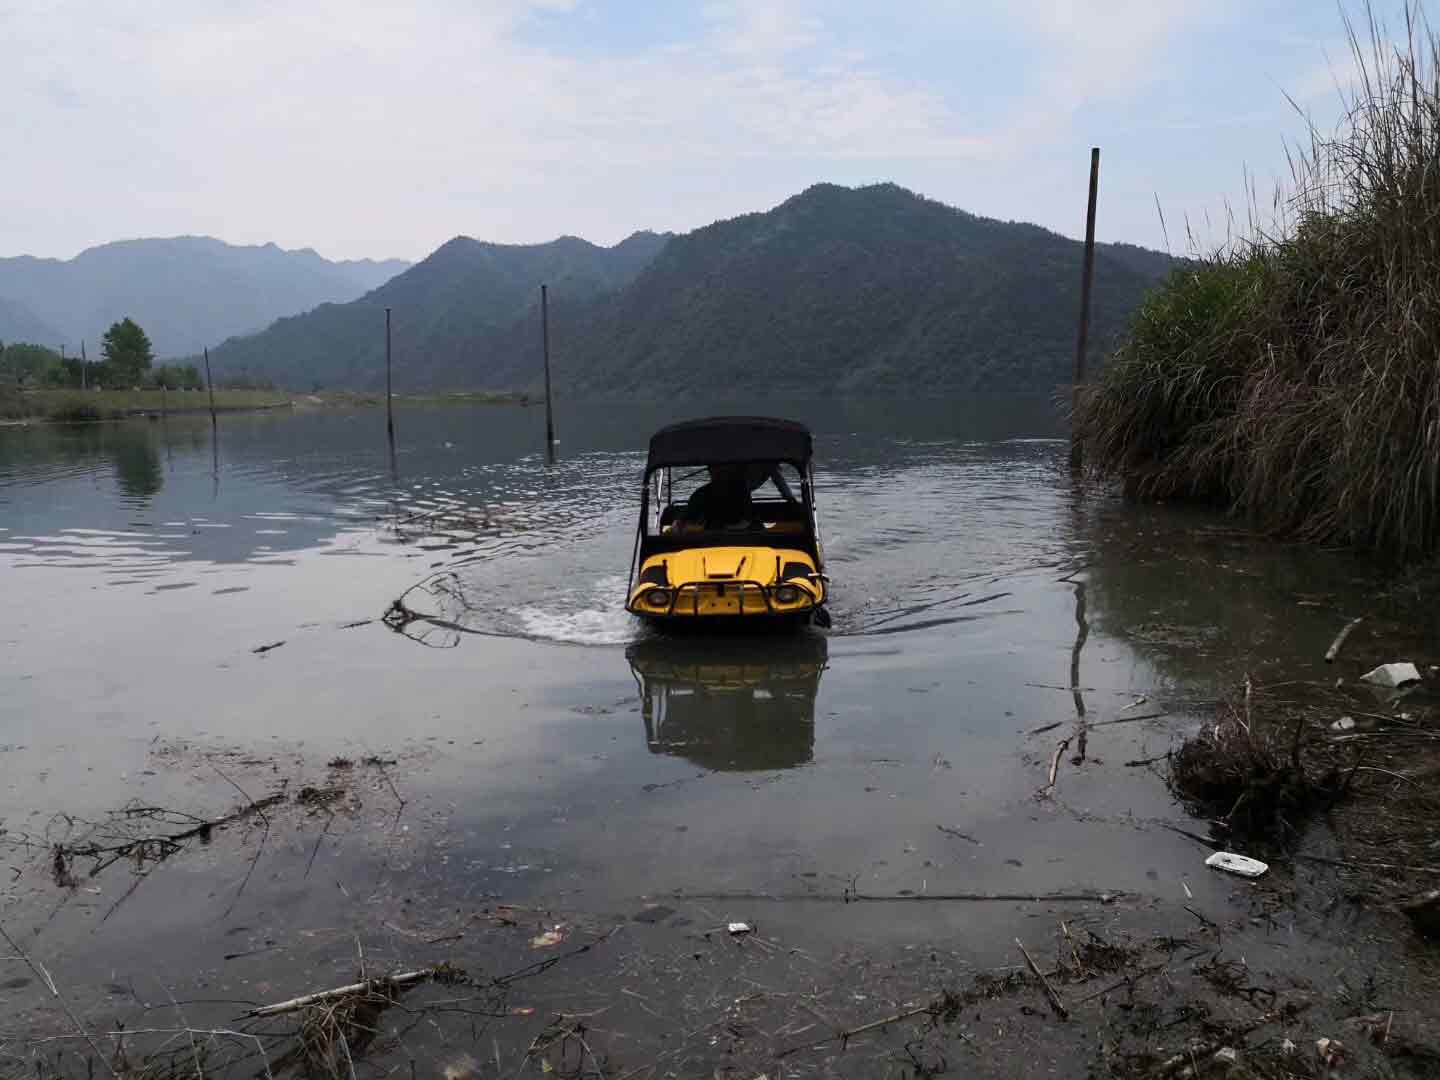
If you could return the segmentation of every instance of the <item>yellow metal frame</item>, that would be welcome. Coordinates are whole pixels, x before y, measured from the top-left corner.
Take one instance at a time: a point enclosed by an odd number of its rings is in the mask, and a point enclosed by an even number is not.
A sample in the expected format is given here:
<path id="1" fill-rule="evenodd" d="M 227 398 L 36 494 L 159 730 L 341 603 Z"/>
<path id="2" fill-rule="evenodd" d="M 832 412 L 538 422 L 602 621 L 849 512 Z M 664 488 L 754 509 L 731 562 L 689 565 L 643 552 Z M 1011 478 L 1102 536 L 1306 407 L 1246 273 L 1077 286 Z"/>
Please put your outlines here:
<path id="1" fill-rule="evenodd" d="M 798 616 L 810 613 L 826 601 L 826 580 L 809 554 L 794 548 L 705 546 L 652 555 L 641 564 L 638 584 L 632 589 L 626 605 L 629 612 L 646 617 L 683 619 L 748 616 L 755 617 Z M 794 600 L 783 602 L 774 594 L 782 587 L 792 587 L 797 594 Z M 787 564 L 806 566 L 805 575 L 780 576 Z M 644 581 L 648 571 L 663 572 L 664 582 Z M 649 599 L 658 594 L 664 597 L 663 603 Z"/>

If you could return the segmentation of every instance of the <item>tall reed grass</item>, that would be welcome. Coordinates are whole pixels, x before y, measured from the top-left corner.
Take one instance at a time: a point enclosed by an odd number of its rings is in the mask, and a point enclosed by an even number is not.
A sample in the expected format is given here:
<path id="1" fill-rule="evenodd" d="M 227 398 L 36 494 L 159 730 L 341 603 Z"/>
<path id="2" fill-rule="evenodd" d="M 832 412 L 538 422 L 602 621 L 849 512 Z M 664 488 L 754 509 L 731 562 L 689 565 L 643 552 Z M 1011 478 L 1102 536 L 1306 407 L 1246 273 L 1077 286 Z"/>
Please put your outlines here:
<path id="1" fill-rule="evenodd" d="M 1440 546 L 1440 41 L 1414 0 L 1405 9 L 1404 35 L 1392 40 L 1367 4 L 1362 22 L 1345 21 L 1357 76 L 1353 88 L 1342 90 L 1344 117 L 1332 135 L 1310 129 L 1309 148 L 1291 155 L 1292 186 L 1277 196 L 1278 222 L 1179 268 L 1138 310 L 1126 338 L 1097 382 L 1079 395 L 1075 430 L 1091 470 L 1120 478 L 1140 497 L 1193 497 L 1224 502 L 1265 528 L 1311 540 L 1347 543 L 1406 559 L 1434 554 Z"/>

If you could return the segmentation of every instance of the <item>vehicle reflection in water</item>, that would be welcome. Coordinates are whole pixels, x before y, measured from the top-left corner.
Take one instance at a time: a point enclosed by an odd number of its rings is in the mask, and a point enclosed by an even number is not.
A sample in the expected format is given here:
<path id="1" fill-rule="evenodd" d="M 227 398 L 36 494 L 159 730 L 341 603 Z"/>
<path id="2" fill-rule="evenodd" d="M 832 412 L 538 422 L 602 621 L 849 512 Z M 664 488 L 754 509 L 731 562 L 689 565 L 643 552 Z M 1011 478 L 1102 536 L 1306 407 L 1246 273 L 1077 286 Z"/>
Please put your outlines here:
<path id="1" fill-rule="evenodd" d="M 827 639 L 814 633 L 789 637 L 723 638 L 655 637 L 634 641 L 625 653 L 639 689 L 647 743 L 651 752 L 679 756 L 707 769 L 731 771 L 783 769 L 807 764 L 813 759 L 816 697 L 828 659 Z"/>

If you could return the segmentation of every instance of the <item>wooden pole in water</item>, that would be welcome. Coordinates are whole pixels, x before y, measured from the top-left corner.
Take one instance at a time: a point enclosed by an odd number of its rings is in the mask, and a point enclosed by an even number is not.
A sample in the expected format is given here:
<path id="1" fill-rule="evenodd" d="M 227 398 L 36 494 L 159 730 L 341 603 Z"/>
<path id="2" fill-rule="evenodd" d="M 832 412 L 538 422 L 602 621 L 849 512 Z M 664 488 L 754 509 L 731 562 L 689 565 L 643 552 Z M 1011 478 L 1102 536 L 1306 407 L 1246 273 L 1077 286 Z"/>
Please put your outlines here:
<path id="1" fill-rule="evenodd" d="M 393 414 L 392 369 L 391 308 L 387 306 L 385 310 L 386 399 L 387 413 L 387 438 L 392 458 L 394 454 L 395 437 Z"/>
<path id="2" fill-rule="evenodd" d="M 82 339 L 81 374 L 82 386 L 82 390 L 88 389 L 87 383 L 88 361 L 86 353 L 86 345 L 84 339 Z"/>
<path id="3" fill-rule="evenodd" d="M 554 433 L 551 386 L 549 336 L 548 329 L 548 286 L 542 283 L 541 289 L 542 323 L 542 337 L 544 368 L 546 424 L 546 458 L 548 463 L 554 463 Z"/>
<path id="4" fill-rule="evenodd" d="M 214 396 L 213 378 L 212 378 L 207 345 L 204 349 L 204 359 L 210 416 L 212 421 L 212 435 L 218 435 L 218 426 Z"/>
<path id="5" fill-rule="evenodd" d="M 1077 408 L 1086 372 L 1086 360 L 1093 279 L 1096 211 L 1100 157 L 1100 147 L 1093 147 L 1091 154 L 1086 233 L 1081 291 L 1081 305 L 1072 392 L 1072 439 L 1070 455 L 1070 466 L 1072 473 L 1080 473 L 1083 467 L 1082 451 L 1075 437 L 1073 413 Z"/>

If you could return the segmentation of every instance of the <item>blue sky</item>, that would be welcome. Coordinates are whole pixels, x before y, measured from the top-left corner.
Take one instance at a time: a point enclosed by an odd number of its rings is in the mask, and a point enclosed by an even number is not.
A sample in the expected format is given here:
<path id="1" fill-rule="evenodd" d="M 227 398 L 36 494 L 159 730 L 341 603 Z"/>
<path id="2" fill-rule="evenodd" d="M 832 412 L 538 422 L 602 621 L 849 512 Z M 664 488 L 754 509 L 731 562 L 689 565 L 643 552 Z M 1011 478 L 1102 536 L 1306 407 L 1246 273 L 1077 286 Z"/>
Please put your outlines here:
<path id="1" fill-rule="evenodd" d="M 1164 248 L 1157 198 L 1169 225 L 1169 247 L 1184 251 L 1186 218 L 1204 243 L 1224 239 L 1226 203 L 1243 212 L 1247 169 L 1264 199 L 1286 172 L 1284 140 L 1304 137 L 1304 123 L 1284 97 L 1287 91 L 1326 129 L 1339 115 L 1334 78 L 1349 79 L 1341 7 L 1324 0 L 915 0 L 903 5 L 834 0 L 721 0 L 665 5 L 627 0 L 421 0 L 405 5 L 336 0 L 0 0 L 0 94 L 5 198 L 0 201 L 0 254 L 72 255 L 87 246 L 125 237 L 206 233 L 234 242 L 315 248 L 329 257 L 422 256 L 456 233 L 504 242 L 535 242 L 570 233 L 608 244 L 639 228 L 684 230 L 775 204 L 813 183 L 892 181 L 981 215 L 1036 222 L 1072 236 L 1082 233 L 1089 146 L 1103 147 L 1099 236 Z M 1398 27 L 1398 2 L 1376 5 Z"/>

